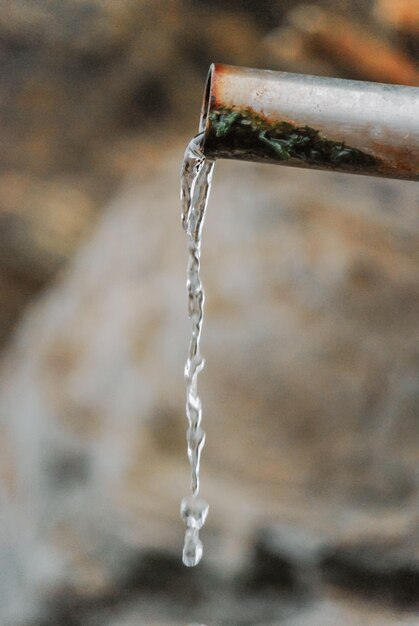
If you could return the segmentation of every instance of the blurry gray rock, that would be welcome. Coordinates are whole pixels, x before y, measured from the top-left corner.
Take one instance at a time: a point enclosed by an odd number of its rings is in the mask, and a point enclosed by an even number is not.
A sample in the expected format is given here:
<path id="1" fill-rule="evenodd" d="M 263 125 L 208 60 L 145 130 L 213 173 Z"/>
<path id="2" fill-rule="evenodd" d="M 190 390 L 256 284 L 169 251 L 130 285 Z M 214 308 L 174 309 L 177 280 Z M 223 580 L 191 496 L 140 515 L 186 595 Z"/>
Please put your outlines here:
<path id="1" fill-rule="evenodd" d="M 320 556 L 324 546 L 322 537 L 311 534 L 306 530 L 289 526 L 277 526 L 259 530 L 255 538 L 255 544 L 252 552 L 247 575 L 246 584 L 247 589 L 258 592 L 265 589 L 275 590 L 279 593 L 304 595 L 313 594 L 316 590 L 316 580 L 320 563 Z"/>
<path id="2" fill-rule="evenodd" d="M 419 218 L 417 188 L 412 184 L 234 163 L 218 163 L 203 240 L 203 278 L 207 296 L 202 348 L 207 363 L 201 381 L 207 443 L 202 460 L 202 494 L 211 504 L 204 535 L 204 562 L 230 573 L 244 561 L 255 528 L 279 521 L 338 539 L 373 526 L 376 533 L 409 533 L 418 511 L 419 307 Z M 0 385 L 1 472 L 3 491 L 1 598 L 4 624 L 16 623 L 18 613 L 29 614 L 47 598 L 64 590 L 82 598 L 105 594 L 125 579 L 134 553 L 149 548 L 181 550 L 183 530 L 178 504 L 189 488 L 185 435 L 183 366 L 188 342 L 185 284 L 186 247 L 179 219 L 178 180 L 182 147 L 178 146 L 148 178 L 134 175 L 108 208 L 98 228 L 67 271 L 28 311 L 11 346 L 2 358 Z"/>
<path id="3" fill-rule="evenodd" d="M 419 555 L 414 546 L 366 539 L 362 543 L 353 545 L 338 545 L 325 550 L 321 560 L 321 568 L 326 579 L 334 585 L 348 589 L 365 597 L 374 598 L 379 601 L 405 608 L 419 609 Z"/>

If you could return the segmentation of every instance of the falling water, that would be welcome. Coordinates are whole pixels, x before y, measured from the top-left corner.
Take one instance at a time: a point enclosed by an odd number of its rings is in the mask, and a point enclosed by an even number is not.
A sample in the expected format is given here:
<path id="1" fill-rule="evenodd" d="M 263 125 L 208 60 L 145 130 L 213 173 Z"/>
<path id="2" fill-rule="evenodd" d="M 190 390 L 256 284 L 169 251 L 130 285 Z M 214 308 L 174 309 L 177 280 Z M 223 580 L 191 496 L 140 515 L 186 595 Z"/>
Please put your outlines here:
<path id="1" fill-rule="evenodd" d="M 183 499 L 181 505 L 181 515 L 187 526 L 183 551 L 183 563 L 187 566 L 192 567 L 198 564 L 202 557 L 203 547 L 199 537 L 199 531 L 204 524 L 208 513 L 208 504 L 198 496 L 199 490 L 199 473 L 201 452 L 205 441 L 205 431 L 201 428 L 202 406 L 198 391 L 198 376 L 204 366 L 204 360 L 200 353 L 200 341 L 203 319 L 204 293 L 200 277 L 200 264 L 202 228 L 211 185 L 214 162 L 205 158 L 201 148 L 205 133 L 201 133 L 191 140 L 185 152 L 181 177 L 182 224 L 187 237 L 189 255 L 187 269 L 187 281 L 188 309 L 192 333 L 185 367 L 186 389 L 186 414 L 188 422 L 187 439 L 187 449 L 191 470 L 191 494 Z"/>

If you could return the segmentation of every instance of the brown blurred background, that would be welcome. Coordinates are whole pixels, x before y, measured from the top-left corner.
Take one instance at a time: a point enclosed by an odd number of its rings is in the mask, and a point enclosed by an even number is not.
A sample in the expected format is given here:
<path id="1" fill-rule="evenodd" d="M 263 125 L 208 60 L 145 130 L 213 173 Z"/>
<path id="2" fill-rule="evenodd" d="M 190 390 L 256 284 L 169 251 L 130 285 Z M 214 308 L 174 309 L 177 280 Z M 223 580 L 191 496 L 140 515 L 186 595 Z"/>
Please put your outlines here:
<path id="1" fill-rule="evenodd" d="M 417 0 L 234 1 L 205 0 L 5 0 L 0 15 L 0 336 L 3 351 L 0 379 L 0 457 L 2 511 L 0 515 L 0 623 L 5 626 L 126 626 L 146 624 L 281 624 L 296 626 L 418 624 L 419 580 L 419 195 L 416 184 L 236 163 L 217 163 L 204 238 L 203 270 L 207 301 L 202 347 L 207 360 L 202 387 L 207 444 L 202 461 L 202 491 L 212 508 L 203 534 L 205 559 L 197 571 L 185 570 L 180 561 L 183 527 L 178 515 L 179 501 L 188 491 L 182 368 L 188 340 L 185 282 L 186 249 L 179 222 L 178 180 L 183 148 L 196 131 L 207 68 L 213 62 L 419 86 L 419 4 Z"/>

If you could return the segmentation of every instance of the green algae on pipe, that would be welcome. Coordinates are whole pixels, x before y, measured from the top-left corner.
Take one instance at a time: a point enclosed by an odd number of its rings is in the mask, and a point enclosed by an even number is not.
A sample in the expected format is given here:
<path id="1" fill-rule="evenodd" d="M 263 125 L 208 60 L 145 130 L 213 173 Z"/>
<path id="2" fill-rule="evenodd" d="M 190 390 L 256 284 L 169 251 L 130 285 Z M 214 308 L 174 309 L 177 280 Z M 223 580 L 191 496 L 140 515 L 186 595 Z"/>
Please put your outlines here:
<path id="1" fill-rule="evenodd" d="M 211 65 L 201 115 L 200 129 L 205 131 L 204 152 L 210 158 L 228 158 L 275 163 L 296 166 L 419 181 L 419 88 L 291 74 L 219 65 Z"/>

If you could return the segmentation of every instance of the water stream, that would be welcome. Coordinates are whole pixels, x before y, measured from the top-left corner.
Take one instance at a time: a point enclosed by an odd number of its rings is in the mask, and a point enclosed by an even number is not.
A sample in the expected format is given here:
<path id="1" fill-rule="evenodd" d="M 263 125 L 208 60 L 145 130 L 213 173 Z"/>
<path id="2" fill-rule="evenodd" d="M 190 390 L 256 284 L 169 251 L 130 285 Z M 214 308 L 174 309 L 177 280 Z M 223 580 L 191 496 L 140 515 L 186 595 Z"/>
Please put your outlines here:
<path id="1" fill-rule="evenodd" d="M 202 406 L 198 391 L 198 376 L 204 366 L 204 360 L 200 353 L 200 342 L 204 309 L 204 293 L 200 276 L 200 266 L 202 230 L 211 184 L 214 162 L 205 158 L 202 150 L 203 132 L 191 140 L 185 152 L 181 177 L 182 225 L 187 237 L 188 249 L 187 282 L 188 310 L 191 323 L 191 336 L 185 368 L 186 388 L 186 416 L 188 421 L 187 440 L 187 453 L 191 468 L 191 494 L 183 499 L 181 505 L 181 515 L 187 526 L 182 558 L 185 565 L 191 567 L 197 565 L 202 557 L 203 547 L 198 534 L 204 524 L 208 513 L 208 503 L 199 496 L 199 474 L 201 453 L 205 442 L 205 431 L 201 428 L 202 414 Z"/>

